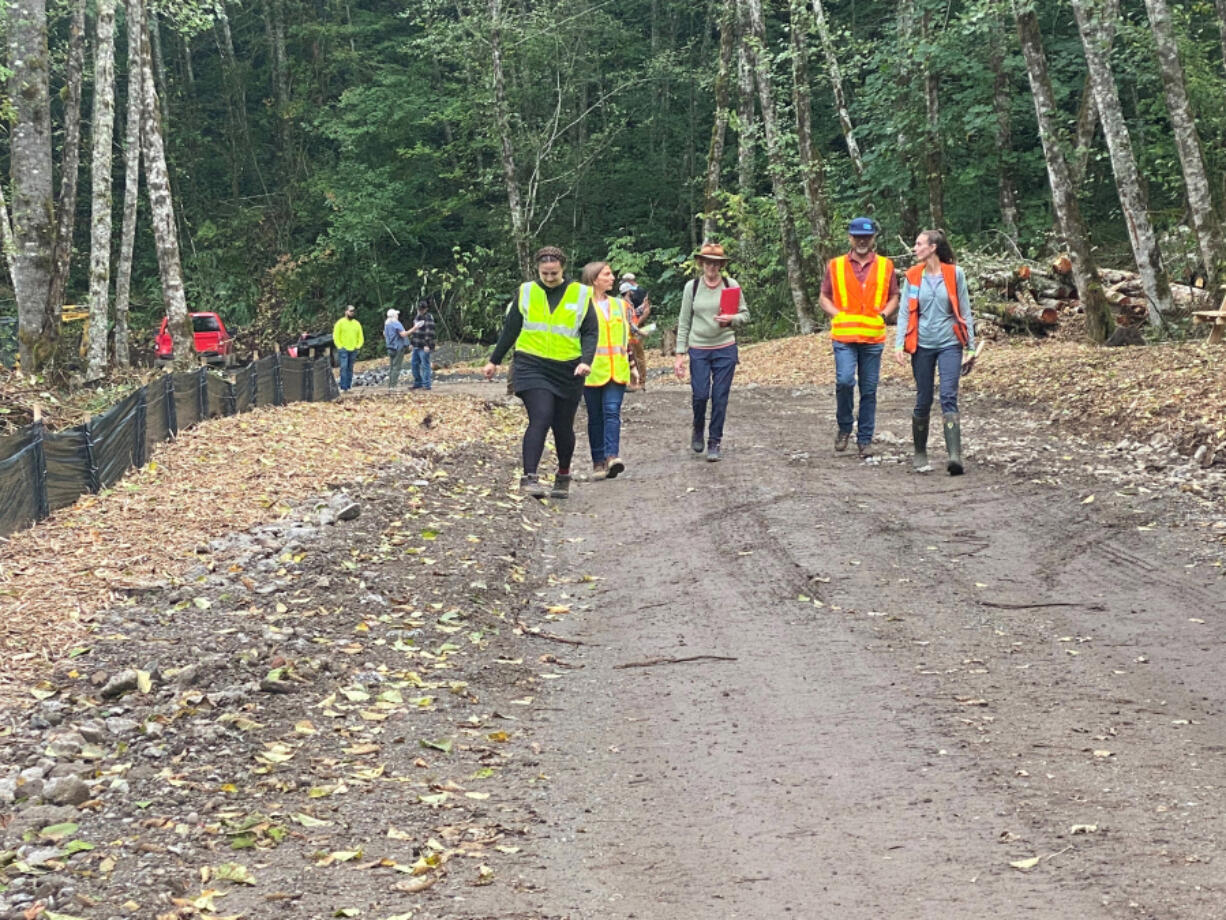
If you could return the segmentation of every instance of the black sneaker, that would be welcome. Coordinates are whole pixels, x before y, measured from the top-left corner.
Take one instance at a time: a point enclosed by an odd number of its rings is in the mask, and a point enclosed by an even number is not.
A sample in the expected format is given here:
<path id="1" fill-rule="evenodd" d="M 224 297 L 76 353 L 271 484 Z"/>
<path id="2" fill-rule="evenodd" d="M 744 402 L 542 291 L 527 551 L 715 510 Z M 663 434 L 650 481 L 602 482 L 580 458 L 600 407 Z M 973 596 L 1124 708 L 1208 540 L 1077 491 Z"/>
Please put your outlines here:
<path id="1" fill-rule="evenodd" d="M 704 436 L 702 428 L 694 428 L 692 431 L 691 448 L 694 453 L 702 453 L 704 449 Z"/>
<path id="2" fill-rule="evenodd" d="M 707 447 L 706 458 L 708 462 L 717 462 L 721 460 L 721 453 L 720 442 L 712 440 L 708 443 Z"/>
<path id="3" fill-rule="evenodd" d="M 521 477 L 519 486 L 519 490 L 527 495 L 538 498 L 542 498 L 546 495 L 547 489 L 540 483 L 537 474 L 530 474 Z"/>
<path id="4" fill-rule="evenodd" d="M 556 474 L 553 486 L 550 492 L 550 497 L 557 499 L 566 499 L 569 495 L 569 490 L 572 478 L 570 474 L 565 474 L 559 473 Z"/>

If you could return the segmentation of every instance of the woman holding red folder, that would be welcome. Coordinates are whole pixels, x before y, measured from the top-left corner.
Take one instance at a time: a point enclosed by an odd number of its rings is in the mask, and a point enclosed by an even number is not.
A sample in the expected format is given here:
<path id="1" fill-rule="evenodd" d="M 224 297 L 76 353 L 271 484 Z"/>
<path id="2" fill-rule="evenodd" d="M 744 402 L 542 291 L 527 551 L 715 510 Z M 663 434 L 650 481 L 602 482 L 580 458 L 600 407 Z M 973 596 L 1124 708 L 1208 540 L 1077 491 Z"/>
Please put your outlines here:
<path id="1" fill-rule="evenodd" d="M 721 459 L 721 443 L 728 399 L 738 357 L 734 330 L 748 322 L 750 317 L 741 289 L 734 279 L 722 273 L 730 258 L 719 243 L 707 242 L 695 256 L 702 274 L 684 287 L 678 328 L 674 370 L 679 380 L 685 378 L 687 355 L 690 367 L 693 416 L 691 447 L 695 453 L 703 453 L 705 436 L 706 458 L 713 463 Z M 706 412 L 709 401 L 711 408 L 710 423 L 708 429 Z"/>

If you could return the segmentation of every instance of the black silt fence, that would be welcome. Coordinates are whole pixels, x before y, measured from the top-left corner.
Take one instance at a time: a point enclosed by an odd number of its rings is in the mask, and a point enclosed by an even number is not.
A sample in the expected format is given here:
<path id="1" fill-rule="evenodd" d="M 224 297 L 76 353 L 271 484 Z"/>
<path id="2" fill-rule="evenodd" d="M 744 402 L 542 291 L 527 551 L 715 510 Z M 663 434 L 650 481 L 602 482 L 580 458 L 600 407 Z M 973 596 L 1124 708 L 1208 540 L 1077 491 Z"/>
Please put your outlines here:
<path id="1" fill-rule="evenodd" d="M 230 379 L 222 379 L 202 369 L 188 373 L 164 375 L 83 424 L 50 434 L 41 420 L 0 441 L 0 535 L 7 535 L 47 517 L 50 512 L 71 505 L 80 495 L 111 487 L 131 468 L 145 464 L 157 444 L 204 420 L 243 413 L 257 406 L 277 406 L 296 401 L 330 401 L 340 394 L 328 358 L 285 358 L 274 354 L 240 370 Z"/>

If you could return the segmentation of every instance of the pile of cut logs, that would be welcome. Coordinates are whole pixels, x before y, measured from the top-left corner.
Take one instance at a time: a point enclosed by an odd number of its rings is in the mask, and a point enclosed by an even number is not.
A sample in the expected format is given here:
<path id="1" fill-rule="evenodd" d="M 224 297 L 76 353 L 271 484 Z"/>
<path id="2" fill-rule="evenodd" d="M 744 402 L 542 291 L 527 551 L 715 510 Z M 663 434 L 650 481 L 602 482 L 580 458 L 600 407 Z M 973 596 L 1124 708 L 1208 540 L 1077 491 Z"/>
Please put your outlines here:
<path id="1" fill-rule="evenodd" d="M 1046 266 L 1021 264 L 1012 269 L 981 273 L 978 279 L 982 288 L 996 292 L 999 299 L 985 298 L 974 306 L 977 311 L 991 314 L 1003 328 L 1041 333 L 1058 325 L 1061 317 L 1081 312 L 1082 307 L 1071 273 L 1071 263 L 1067 255 L 1059 255 Z M 1100 268 L 1099 273 L 1107 300 L 1115 309 L 1117 326 L 1138 326 L 1146 323 L 1148 312 L 1147 302 L 1138 273 Z M 1196 310 L 1210 310 L 1216 307 L 1213 295 L 1202 287 L 1183 284 L 1171 284 L 1174 315 L 1187 315 Z"/>

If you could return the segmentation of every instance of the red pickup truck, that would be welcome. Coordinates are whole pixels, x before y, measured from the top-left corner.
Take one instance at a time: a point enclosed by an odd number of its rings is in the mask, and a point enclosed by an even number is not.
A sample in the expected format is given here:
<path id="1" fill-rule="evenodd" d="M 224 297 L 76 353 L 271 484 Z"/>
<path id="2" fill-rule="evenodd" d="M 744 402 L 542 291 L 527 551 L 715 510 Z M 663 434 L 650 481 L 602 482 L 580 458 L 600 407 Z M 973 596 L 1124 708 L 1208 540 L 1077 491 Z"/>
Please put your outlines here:
<path id="1" fill-rule="evenodd" d="M 221 364 L 227 367 L 232 366 L 235 360 L 234 341 L 218 314 L 211 312 L 195 312 L 190 314 L 194 335 L 194 348 L 198 356 L 205 357 L 210 364 Z M 160 364 L 169 363 L 173 358 L 173 344 L 168 329 L 168 318 L 164 317 L 159 331 L 156 337 L 156 351 L 157 359 Z"/>

